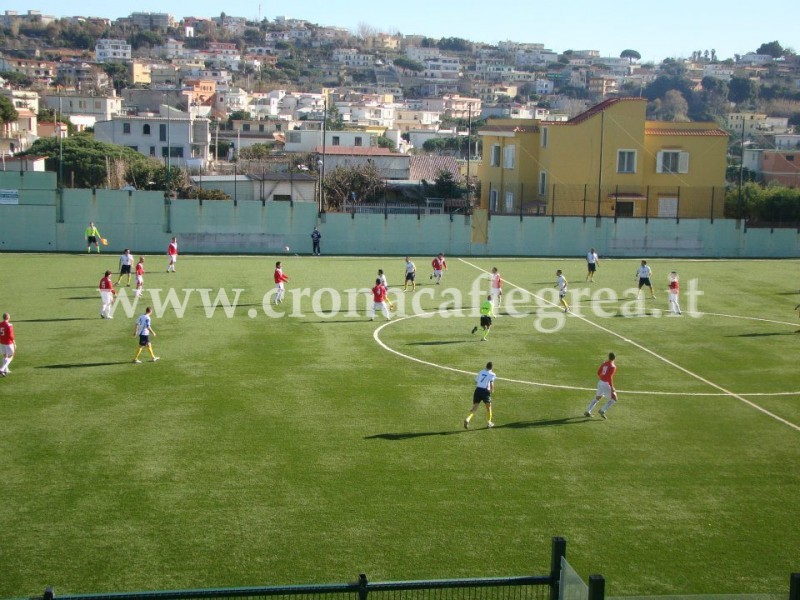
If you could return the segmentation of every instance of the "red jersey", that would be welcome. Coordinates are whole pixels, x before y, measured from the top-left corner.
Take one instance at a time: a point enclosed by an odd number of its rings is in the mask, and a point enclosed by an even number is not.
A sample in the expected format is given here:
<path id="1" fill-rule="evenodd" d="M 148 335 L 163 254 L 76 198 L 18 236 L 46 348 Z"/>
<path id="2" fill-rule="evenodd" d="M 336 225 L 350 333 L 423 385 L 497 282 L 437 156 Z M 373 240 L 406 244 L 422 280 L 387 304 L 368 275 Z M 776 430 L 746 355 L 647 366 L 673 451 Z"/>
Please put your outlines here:
<path id="1" fill-rule="evenodd" d="M 491 287 L 497 289 L 501 289 L 502 285 L 502 281 L 501 277 L 499 273 L 491 275 Z"/>
<path id="2" fill-rule="evenodd" d="M 288 276 L 284 274 L 280 268 L 276 268 L 274 272 L 274 281 L 276 284 L 288 281 Z"/>
<path id="3" fill-rule="evenodd" d="M 434 270 L 440 271 L 446 268 L 446 263 L 445 259 L 437 256 L 432 261 L 432 266 Z"/>
<path id="4" fill-rule="evenodd" d="M 678 294 L 679 292 L 679 281 L 675 280 L 674 280 L 670 282 L 669 287 L 670 292 L 674 294 Z"/>
<path id="5" fill-rule="evenodd" d="M 115 292 L 110 276 L 106 276 L 108 277 L 103 277 L 100 281 L 99 285 L 99 289 L 102 291 L 111 292 Z"/>
<path id="6" fill-rule="evenodd" d="M 139 276 L 143 276 L 144 272 L 143 264 L 141 263 L 137 263 L 136 268 L 136 275 Z"/>
<path id="7" fill-rule="evenodd" d="M 613 388 L 613 377 L 615 373 L 616 369 L 616 365 L 611 361 L 605 361 L 600 367 L 597 372 L 597 374 L 601 381 L 608 383 Z"/>
<path id="8" fill-rule="evenodd" d="M 383 284 L 378 284 L 372 288 L 373 297 L 375 303 L 380 303 L 385 301 L 387 297 L 387 290 Z"/>
<path id="9" fill-rule="evenodd" d="M 168 255 L 173 256 L 178 254 L 177 242 L 171 242 L 168 247 Z"/>
<path id="10" fill-rule="evenodd" d="M 13 325 L 9 321 L 5 320 L 0 323 L 0 344 L 5 345 L 9 345 L 13 343 L 15 339 L 14 336 Z"/>

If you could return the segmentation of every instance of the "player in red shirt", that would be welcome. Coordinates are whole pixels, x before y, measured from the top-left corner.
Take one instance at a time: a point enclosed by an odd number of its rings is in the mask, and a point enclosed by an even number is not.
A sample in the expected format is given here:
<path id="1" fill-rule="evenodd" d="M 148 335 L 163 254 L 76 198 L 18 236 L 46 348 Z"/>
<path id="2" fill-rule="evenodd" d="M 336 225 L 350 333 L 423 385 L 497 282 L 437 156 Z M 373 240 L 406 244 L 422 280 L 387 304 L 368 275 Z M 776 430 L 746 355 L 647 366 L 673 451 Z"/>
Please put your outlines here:
<path id="1" fill-rule="evenodd" d="M 144 268 L 143 264 L 145 259 L 141 256 L 135 268 L 136 284 L 136 289 L 134 293 L 135 297 L 141 297 L 143 290 L 143 284 Z"/>
<path id="2" fill-rule="evenodd" d="M 591 401 L 587 409 L 584 414 L 587 417 L 592 417 L 592 410 L 603 397 L 607 396 L 608 400 L 599 413 L 602 418 L 606 419 L 606 413 L 617 400 L 617 395 L 614 387 L 613 378 L 616 371 L 615 359 L 615 355 L 612 351 L 608 356 L 608 360 L 602 363 L 597 372 L 599 379 L 595 398 Z"/>
<path id="3" fill-rule="evenodd" d="M 679 303 L 679 291 L 680 289 L 678 273 L 674 271 L 670 273 L 669 280 L 669 304 L 672 314 L 677 315 L 682 315 Z"/>
<path id="4" fill-rule="evenodd" d="M 373 297 L 373 304 L 371 312 L 370 321 L 374 320 L 376 312 L 379 308 L 383 313 L 387 320 L 391 320 L 389 309 L 387 305 L 387 290 L 379 277 L 375 281 L 375 285 L 372 289 Z"/>
<path id="5" fill-rule="evenodd" d="M 275 304 L 279 304 L 282 303 L 285 289 L 284 285 L 289 279 L 287 275 L 283 273 L 282 269 L 281 262 L 277 260 L 275 267 L 274 276 L 274 280 L 276 287 Z"/>
<path id="6" fill-rule="evenodd" d="M 442 271 L 448 269 L 443 253 L 439 253 L 436 257 L 433 258 L 432 263 L 433 272 L 430 277 L 430 279 L 436 279 L 436 283 L 437 285 L 441 283 L 442 275 Z"/>
<path id="7" fill-rule="evenodd" d="M 13 326 L 9 321 L 11 316 L 7 313 L 4 313 L 2 322 L 0 322 L 0 354 L 2 354 L 2 363 L 0 363 L 0 376 L 6 377 L 10 373 L 9 366 L 14 357 L 16 348 L 15 343 L 15 339 Z"/>
<path id="8" fill-rule="evenodd" d="M 168 263 L 167 272 L 175 272 L 175 265 L 177 260 L 178 252 L 177 238 L 174 236 L 168 246 L 167 253 L 169 261 Z"/>
<path id="9" fill-rule="evenodd" d="M 107 270 L 104 276 L 99 283 L 99 288 L 101 296 L 101 318 L 112 319 L 111 309 L 117 293 L 113 286 L 110 275 L 111 275 L 111 271 Z"/>

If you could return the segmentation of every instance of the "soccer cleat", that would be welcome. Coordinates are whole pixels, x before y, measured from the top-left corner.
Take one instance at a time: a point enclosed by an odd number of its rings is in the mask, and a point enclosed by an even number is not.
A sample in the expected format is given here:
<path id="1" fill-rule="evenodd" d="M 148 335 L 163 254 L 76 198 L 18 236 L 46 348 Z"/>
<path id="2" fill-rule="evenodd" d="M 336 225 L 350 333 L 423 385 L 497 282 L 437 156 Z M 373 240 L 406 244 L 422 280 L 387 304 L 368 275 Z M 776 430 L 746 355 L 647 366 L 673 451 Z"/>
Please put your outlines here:
<path id="1" fill-rule="evenodd" d="M 592 417 L 592 413 L 588 410 L 584 412 L 584 416 L 590 418 Z"/>
<path id="2" fill-rule="evenodd" d="M 492 421 L 488 421 L 487 424 L 487 428 L 492 428 L 494 427 L 494 423 Z"/>
<path id="3" fill-rule="evenodd" d="M 5 377 L 7 376 L 7 373 L 4 371 L 0 371 L 0 376 Z"/>
<path id="4" fill-rule="evenodd" d="M 113 317 L 109 315 L 110 316 L 104 317 L 109 320 L 113 319 Z"/>
<path id="5" fill-rule="evenodd" d="M 469 420 L 465 419 L 464 422 L 464 428 L 467 429 L 468 429 L 469 425 Z"/>
<path id="6" fill-rule="evenodd" d="M 432 280 L 434 276 L 433 275 L 432 273 L 429 278 L 430 279 Z"/>
<path id="7" fill-rule="evenodd" d="M 605 411 L 601 410 L 600 409 L 599 414 L 603 419 L 607 419 Z"/>
<path id="8" fill-rule="evenodd" d="M 160 357 L 153 357 L 151 361 L 152 362 L 156 362 L 160 360 Z"/>
<path id="9" fill-rule="evenodd" d="M 476 332 L 478 328 L 476 325 L 472 330 L 471 332 L 472 334 L 476 333 Z"/>
<path id="10" fill-rule="evenodd" d="M 484 342 L 488 340 L 484 337 L 482 338 L 481 339 L 482 342 Z"/>
<path id="11" fill-rule="evenodd" d="M 141 360 L 137 359 L 134 359 L 133 362 L 135 364 L 141 364 Z"/>

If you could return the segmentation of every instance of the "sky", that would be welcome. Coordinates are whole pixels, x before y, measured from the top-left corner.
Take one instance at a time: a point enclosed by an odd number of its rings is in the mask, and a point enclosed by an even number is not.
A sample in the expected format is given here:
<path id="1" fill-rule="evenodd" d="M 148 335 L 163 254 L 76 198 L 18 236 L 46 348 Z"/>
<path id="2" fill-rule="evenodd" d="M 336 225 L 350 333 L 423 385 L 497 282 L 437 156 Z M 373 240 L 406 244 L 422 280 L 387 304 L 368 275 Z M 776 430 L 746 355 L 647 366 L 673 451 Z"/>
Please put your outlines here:
<path id="1" fill-rule="evenodd" d="M 228 15 L 254 19 L 281 16 L 306 20 L 317 24 L 343 27 L 356 31 L 362 25 L 388 33 L 417 34 L 432 37 L 456 37 L 493 44 L 507 40 L 536 43 L 560 53 L 566 50 L 599 50 L 602 56 L 618 56 L 623 49 L 634 49 L 642 55 L 642 62 L 659 62 L 665 58 L 689 57 L 694 50 L 715 50 L 719 60 L 754 51 L 763 43 L 777 40 L 784 47 L 800 52 L 800 3 L 796 0 L 774 0 L 764 5 L 717 0 L 675 0 L 663 3 L 650 2 L 570 0 L 566 2 L 539 3 L 515 1 L 507 2 L 499 7 L 485 0 L 463 0 L 456 2 L 429 0 L 406 0 L 375 2 L 347 0 L 308 0 L 297 2 L 175 0 L 166 3 L 149 0 L 120 0 L 110 5 L 100 0 L 84 0 L 77 4 L 60 0 L 29 0 L 39 4 L 11 0 L 3 8 L 24 13 L 30 9 L 58 17 L 80 15 L 119 18 L 136 11 L 167 12 L 177 19 L 187 16 L 212 17 L 223 11 Z"/>

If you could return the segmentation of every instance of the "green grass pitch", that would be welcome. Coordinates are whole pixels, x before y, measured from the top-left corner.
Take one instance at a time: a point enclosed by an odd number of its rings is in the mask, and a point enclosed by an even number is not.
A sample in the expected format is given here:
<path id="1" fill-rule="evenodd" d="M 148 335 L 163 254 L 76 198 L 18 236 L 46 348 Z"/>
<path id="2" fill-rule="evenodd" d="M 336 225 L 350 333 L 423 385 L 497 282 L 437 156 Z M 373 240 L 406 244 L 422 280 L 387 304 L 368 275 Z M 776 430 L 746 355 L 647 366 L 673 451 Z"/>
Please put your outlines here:
<path id="1" fill-rule="evenodd" d="M 568 539 L 568 558 L 581 574 L 605 574 L 608 594 L 786 593 L 790 572 L 800 570 L 800 378 L 798 374 L 798 261 L 652 261 L 657 298 L 636 309 L 629 296 L 584 298 L 556 332 L 539 331 L 564 315 L 522 292 L 514 292 L 522 317 L 500 314 L 486 343 L 469 333 L 476 321 L 468 292 L 482 273 L 496 265 L 504 276 L 506 297 L 515 289 L 552 294 L 556 268 L 563 269 L 572 291 L 610 289 L 620 296 L 633 285 L 638 260 L 602 260 L 594 283 L 585 283 L 584 260 L 450 259 L 442 286 L 428 280 L 430 257 L 418 257 L 417 307 L 431 316 L 368 322 L 364 295 L 353 312 L 337 311 L 330 291 L 371 287 L 378 267 L 387 271 L 393 300 L 400 297 L 403 258 L 280 257 L 290 278 L 284 312 L 292 312 L 296 291 L 309 289 L 298 305 L 303 317 L 268 318 L 261 304 L 271 288 L 275 257 L 181 256 L 176 274 L 165 274 L 166 257 L 147 256 L 146 288 L 175 289 L 182 302 L 185 289 L 241 290 L 232 319 L 219 306 L 209 319 L 197 291 L 190 294 L 181 318 L 173 308 L 154 320 L 157 363 L 131 364 L 136 347 L 133 322 L 118 304 L 114 320 L 100 320 L 97 284 L 105 269 L 117 270 L 117 255 L 0 255 L 0 311 L 11 313 L 19 348 L 9 376 L 0 380 L 0 597 L 38 595 L 50 584 L 60 593 L 351 581 L 361 571 L 375 580 L 546 574 L 552 535 Z M 619 400 L 606 421 L 582 417 L 596 383 L 595 371 L 609 351 L 617 352 Z M 496 428 L 487 431 L 482 408 L 467 432 L 461 425 L 471 405 L 473 376 L 490 359 L 499 379 L 494 401 Z M 685 314 L 691 280 L 697 280 L 699 314 L 665 318 L 667 273 L 680 272 Z M 403 300 L 410 313 L 414 296 L 408 291 Z M 315 292 L 324 312 L 311 310 Z"/>

